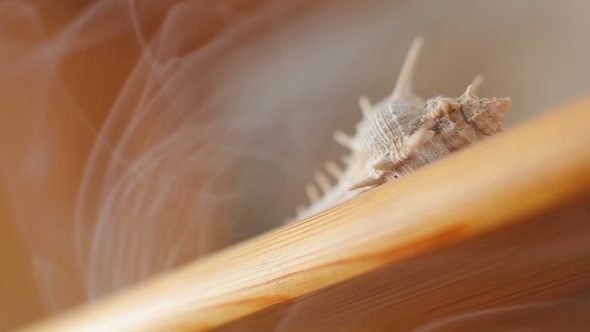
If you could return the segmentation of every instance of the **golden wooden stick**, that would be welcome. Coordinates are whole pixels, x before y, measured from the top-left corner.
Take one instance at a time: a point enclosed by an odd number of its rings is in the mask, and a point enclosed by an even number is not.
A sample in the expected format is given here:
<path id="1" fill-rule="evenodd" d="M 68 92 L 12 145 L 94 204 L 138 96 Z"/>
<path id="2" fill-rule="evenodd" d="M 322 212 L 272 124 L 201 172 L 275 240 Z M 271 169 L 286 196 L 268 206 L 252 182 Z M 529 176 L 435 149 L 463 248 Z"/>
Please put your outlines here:
<path id="1" fill-rule="evenodd" d="M 184 331 L 231 330 L 238 327 L 254 330 L 273 330 L 281 326 L 306 331 L 340 327 L 376 329 L 388 321 L 400 330 L 418 326 L 429 321 L 479 308 L 559 298 L 572 295 L 590 286 L 590 240 L 590 137 L 590 98 L 586 98 L 462 151 L 399 180 L 374 189 L 328 211 L 239 244 L 92 305 L 86 305 L 25 328 L 20 331 Z M 556 248 L 563 251 L 559 259 L 543 259 L 542 255 L 554 255 Z"/>

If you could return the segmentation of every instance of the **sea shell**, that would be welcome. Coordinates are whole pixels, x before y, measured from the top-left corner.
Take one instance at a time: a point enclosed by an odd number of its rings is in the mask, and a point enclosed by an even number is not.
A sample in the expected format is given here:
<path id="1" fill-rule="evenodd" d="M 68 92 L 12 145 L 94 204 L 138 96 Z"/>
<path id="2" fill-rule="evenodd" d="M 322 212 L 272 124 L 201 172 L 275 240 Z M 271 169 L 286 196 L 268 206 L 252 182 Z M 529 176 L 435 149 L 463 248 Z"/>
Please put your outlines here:
<path id="1" fill-rule="evenodd" d="M 417 37 L 410 48 L 403 65 L 393 93 L 382 101 L 374 105 L 365 97 L 359 98 L 359 104 L 363 114 L 362 120 L 357 124 L 355 137 L 351 137 L 338 131 L 334 135 L 335 140 L 351 150 L 351 154 L 343 159 L 348 167 L 343 171 L 333 162 L 326 163 L 326 170 L 339 181 L 333 187 L 324 172 L 316 172 L 315 179 L 323 194 L 311 183 L 306 186 L 306 192 L 311 202 L 310 207 L 298 206 L 296 220 L 304 218 L 332 207 L 374 187 L 406 175 L 449 154 L 503 130 L 501 122 L 510 102 L 509 98 L 478 99 L 473 92 L 481 82 L 481 77 L 477 77 L 462 96 L 456 99 L 438 96 L 425 102 L 414 94 L 411 88 L 418 57 L 423 45 L 423 38 Z"/>

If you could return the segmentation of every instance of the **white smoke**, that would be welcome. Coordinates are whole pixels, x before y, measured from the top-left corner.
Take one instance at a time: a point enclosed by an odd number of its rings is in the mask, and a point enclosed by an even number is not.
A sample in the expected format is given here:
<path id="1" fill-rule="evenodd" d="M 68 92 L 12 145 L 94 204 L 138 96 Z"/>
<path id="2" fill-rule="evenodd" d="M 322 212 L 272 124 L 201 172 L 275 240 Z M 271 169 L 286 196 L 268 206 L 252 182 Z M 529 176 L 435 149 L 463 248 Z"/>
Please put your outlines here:
<path id="1" fill-rule="evenodd" d="M 350 73 L 342 69 L 366 52 L 362 48 L 349 50 L 344 42 L 351 34 L 326 32 L 316 33 L 334 11 L 322 10 L 305 18 L 286 18 L 286 13 L 308 10 L 305 5 L 284 2 L 240 4 L 223 3 L 213 8 L 199 1 L 168 3 L 103 0 L 81 5 L 34 5 L 18 0 L 2 2 L 1 58 L 2 144 L 2 177 L 16 217 L 29 248 L 35 276 L 48 308 L 56 310 L 110 293 L 256 233 L 279 225 L 301 197 L 301 180 L 312 174 L 311 160 L 324 160 L 318 154 L 322 146 L 333 146 L 330 132 L 321 129 L 338 114 L 336 92 Z M 352 94 L 349 109 L 353 119 L 359 117 Z M 323 41 L 330 38 L 341 41 L 332 45 Z M 280 22 L 284 29 L 269 29 Z M 326 76 L 314 74 L 321 68 Z M 354 24 L 344 30 L 354 32 Z M 327 155 L 340 155 L 340 149 Z"/>

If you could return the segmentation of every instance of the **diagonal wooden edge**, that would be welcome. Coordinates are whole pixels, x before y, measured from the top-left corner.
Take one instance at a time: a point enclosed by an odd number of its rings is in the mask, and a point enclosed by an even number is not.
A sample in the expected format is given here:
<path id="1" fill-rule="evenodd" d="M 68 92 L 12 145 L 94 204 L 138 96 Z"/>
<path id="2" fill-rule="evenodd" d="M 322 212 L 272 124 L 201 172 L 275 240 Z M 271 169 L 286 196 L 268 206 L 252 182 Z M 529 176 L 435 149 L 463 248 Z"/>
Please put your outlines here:
<path id="1" fill-rule="evenodd" d="M 330 210 L 234 246 L 92 305 L 87 305 L 22 329 L 23 331 L 105 331 L 206 330 L 221 326 L 271 307 L 396 263 L 403 259 L 542 214 L 590 192 L 590 97 L 573 103 L 493 138 L 457 153 L 398 181 L 381 186 Z"/>

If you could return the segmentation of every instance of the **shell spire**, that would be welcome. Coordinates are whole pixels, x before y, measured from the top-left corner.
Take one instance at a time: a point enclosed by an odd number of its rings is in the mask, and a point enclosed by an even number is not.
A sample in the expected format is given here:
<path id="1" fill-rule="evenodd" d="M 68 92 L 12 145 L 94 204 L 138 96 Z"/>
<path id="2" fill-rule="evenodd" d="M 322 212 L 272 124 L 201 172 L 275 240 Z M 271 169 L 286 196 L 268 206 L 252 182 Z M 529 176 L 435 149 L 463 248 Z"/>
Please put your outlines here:
<path id="1" fill-rule="evenodd" d="M 470 84 L 467 88 L 467 89 L 463 95 L 459 98 L 467 100 L 472 99 L 476 99 L 477 97 L 475 96 L 473 87 Z"/>
<path id="2" fill-rule="evenodd" d="M 424 41 L 421 36 L 417 36 L 412 43 L 403 64 L 395 86 L 389 100 L 407 100 L 419 104 L 423 104 L 424 102 L 422 98 L 414 94 L 413 89 L 413 82 L 420 54 L 424 45 Z"/>
<path id="3" fill-rule="evenodd" d="M 347 148 L 352 150 L 354 147 L 354 138 L 349 136 L 344 133 L 340 131 L 336 131 L 333 135 L 335 141 Z"/>
<path id="4" fill-rule="evenodd" d="M 370 176 L 353 186 L 348 189 L 350 191 L 370 186 L 379 185 L 385 182 L 383 179 L 375 178 L 374 178 Z"/>
<path id="5" fill-rule="evenodd" d="M 364 118 L 369 118 L 371 115 L 372 106 L 369 98 L 368 97 L 363 95 L 359 97 L 358 102 L 360 108 L 363 114 Z"/>
<path id="6" fill-rule="evenodd" d="M 473 92 L 477 91 L 481 85 L 483 83 L 484 79 L 483 75 L 479 74 L 474 78 L 470 84 L 470 85 L 472 88 Z"/>

